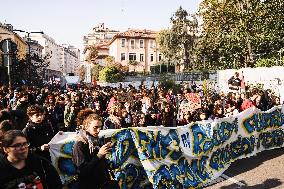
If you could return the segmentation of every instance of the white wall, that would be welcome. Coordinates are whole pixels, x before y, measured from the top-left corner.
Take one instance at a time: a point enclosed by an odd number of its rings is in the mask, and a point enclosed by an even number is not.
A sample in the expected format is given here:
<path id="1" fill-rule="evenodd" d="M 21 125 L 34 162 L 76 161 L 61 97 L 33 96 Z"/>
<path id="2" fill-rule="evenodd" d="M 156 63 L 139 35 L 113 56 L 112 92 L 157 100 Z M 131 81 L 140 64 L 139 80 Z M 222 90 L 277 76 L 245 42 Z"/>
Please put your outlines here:
<path id="1" fill-rule="evenodd" d="M 239 70 L 234 70 L 232 69 L 228 70 L 224 70 L 218 71 L 217 77 L 217 81 L 219 88 L 225 91 L 229 90 L 228 89 L 228 79 L 233 76 L 236 71 L 239 72 L 240 76 L 244 75 L 244 80 L 246 84 L 247 85 L 260 83 L 263 84 L 265 89 L 269 88 L 276 89 L 278 88 L 278 81 L 280 81 L 282 86 L 283 83 L 284 85 L 284 67 L 277 66 L 275 67 L 267 68 L 263 67 L 253 68 L 243 68 Z"/>

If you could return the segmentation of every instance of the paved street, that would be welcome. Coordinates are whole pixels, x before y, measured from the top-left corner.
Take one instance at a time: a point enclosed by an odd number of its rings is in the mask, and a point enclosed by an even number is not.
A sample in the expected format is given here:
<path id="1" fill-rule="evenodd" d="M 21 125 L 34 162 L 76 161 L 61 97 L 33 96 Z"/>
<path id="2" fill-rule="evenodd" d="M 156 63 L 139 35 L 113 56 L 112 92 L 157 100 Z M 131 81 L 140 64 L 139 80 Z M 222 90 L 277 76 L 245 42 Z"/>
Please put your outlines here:
<path id="1" fill-rule="evenodd" d="M 245 189 L 268 189 L 272 188 L 279 189 L 284 189 L 284 148 L 276 149 L 259 153 L 257 156 L 249 158 L 239 160 L 233 163 L 230 167 L 221 177 L 217 179 L 216 183 L 205 188 L 208 189 L 234 189 L 238 188 Z"/>

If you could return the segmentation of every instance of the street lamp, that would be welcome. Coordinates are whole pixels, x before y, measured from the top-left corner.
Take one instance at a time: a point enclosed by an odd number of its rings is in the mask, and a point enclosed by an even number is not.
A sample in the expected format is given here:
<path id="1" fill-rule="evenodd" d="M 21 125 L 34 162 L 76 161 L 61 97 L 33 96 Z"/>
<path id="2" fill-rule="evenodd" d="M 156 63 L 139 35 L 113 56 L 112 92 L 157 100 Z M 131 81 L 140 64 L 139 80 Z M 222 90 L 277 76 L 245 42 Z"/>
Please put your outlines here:
<path id="1" fill-rule="evenodd" d="M 30 73 L 31 75 L 30 71 L 31 57 L 31 52 L 30 41 L 31 43 L 30 34 L 32 33 L 36 33 L 43 34 L 45 33 L 41 31 L 39 32 L 34 32 L 36 31 L 29 32 L 22 30 L 15 29 L 12 31 L 26 33 L 27 35 L 28 52 L 28 55 L 26 59 L 28 70 L 27 69 L 28 77 L 27 79 L 30 80 Z"/>

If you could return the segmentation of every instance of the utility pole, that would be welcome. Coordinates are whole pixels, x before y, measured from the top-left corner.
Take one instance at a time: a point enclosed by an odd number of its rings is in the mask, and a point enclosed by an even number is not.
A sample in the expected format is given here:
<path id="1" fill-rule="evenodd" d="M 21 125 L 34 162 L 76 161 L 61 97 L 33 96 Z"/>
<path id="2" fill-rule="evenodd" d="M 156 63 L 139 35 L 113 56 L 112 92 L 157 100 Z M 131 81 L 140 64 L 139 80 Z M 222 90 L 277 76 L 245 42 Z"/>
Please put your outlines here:
<path id="1" fill-rule="evenodd" d="M 8 79 L 9 89 L 11 89 L 12 84 L 11 86 L 11 81 L 10 66 L 10 54 L 9 56 L 10 51 L 11 50 L 9 50 L 7 56 L 7 65 L 8 75 Z M 9 43 L 7 41 L 6 44 L 6 48 L 9 49 Z"/>

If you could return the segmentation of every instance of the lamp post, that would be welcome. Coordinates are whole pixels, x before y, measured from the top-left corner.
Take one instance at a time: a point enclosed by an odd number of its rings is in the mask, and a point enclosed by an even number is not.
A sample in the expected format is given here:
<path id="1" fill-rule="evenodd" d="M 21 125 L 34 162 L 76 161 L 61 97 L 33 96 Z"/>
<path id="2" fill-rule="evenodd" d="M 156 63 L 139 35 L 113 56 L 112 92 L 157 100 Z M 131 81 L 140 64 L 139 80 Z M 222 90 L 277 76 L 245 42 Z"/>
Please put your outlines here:
<path id="1" fill-rule="evenodd" d="M 27 36 L 28 52 L 26 60 L 27 66 L 27 79 L 30 80 L 31 76 L 30 77 L 31 73 L 29 72 L 31 72 L 30 68 L 31 64 L 31 49 L 30 44 L 31 40 L 30 38 L 30 34 L 34 33 L 38 33 L 43 34 L 45 33 L 41 31 L 40 32 L 36 32 L 36 31 L 29 32 L 22 30 L 21 30 L 16 29 L 12 31 L 26 33 L 27 35 Z"/>

